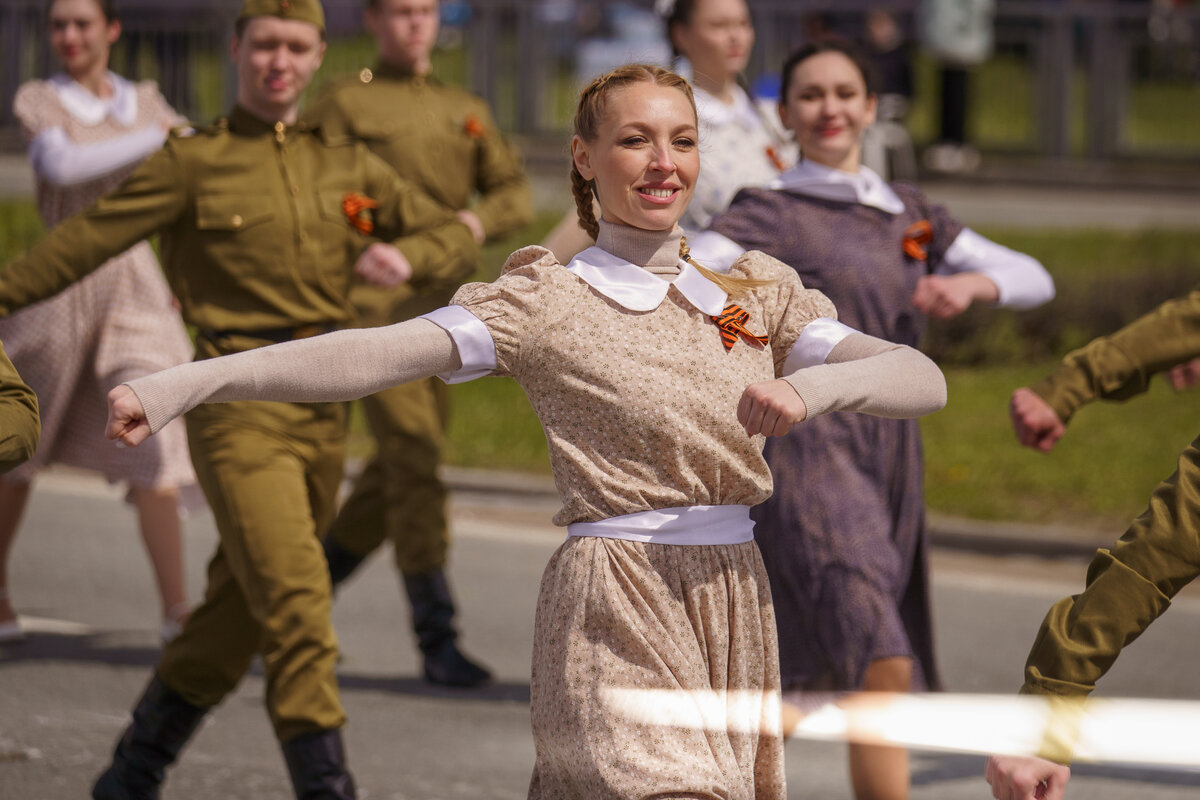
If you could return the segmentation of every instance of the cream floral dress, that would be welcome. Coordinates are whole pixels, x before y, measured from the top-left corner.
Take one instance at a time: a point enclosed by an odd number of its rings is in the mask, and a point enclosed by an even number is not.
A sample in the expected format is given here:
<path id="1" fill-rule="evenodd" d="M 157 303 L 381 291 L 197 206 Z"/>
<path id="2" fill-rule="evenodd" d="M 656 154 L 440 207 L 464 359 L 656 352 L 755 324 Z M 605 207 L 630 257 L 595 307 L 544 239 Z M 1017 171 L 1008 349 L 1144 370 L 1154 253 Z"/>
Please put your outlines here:
<path id="1" fill-rule="evenodd" d="M 194 483 L 182 422 L 174 422 L 142 447 L 119 449 L 104 438 L 107 391 L 122 382 L 190 360 L 191 345 L 151 247 L 143 241 L 55 297 L 0 320 L 0 337 L 21 375 L 37 393 L 43 433 L 37 453 L 32 460 L 5 477 L 28 482 L 38 469 L 55 462 L 99 471 L 112 481 L 125 480 L 132 486 L 162 488 L 187 486 Z M 167 126 L 181 121 L 150 81 L 135 85 L 110 73 L 113 97 L 100 99 L 64 75 L 23 84 L 14 99 L 14 110 L 23 125 L 35 171 L 39 212 L 47 228 L 55 225 L 118 186 L 144 158 L 162 145 Z"/>
<path id="2" fill-rule="evenodd" d="M 485 324 L 495 347 L 495 374 L 517 378 L 545 426 L 556 483 L 564 504 L 556 523 L 596 522 L 644 511 L 695 506 L 754 505 L 769 496 L 772 480 L 761 455 L 763 437 L 748 438 L 735 420 L 738 401 L 747 384 L 779 376 L 791 347 L 809 321 L 836 313 L 822 294 L 804 289 L 793 270 L 761 254 L 747 254 L 732 266 L 729 274 L 766 282 L 737 301 L 750 315 L 747 328 L 770 339 L 766 348 L 740 341 L 727 352 L 711 316 L 725 305 L 725 294 L 695 272 L 667 281 L 598 248 L 585 251 L 566 269 L 542 248 L 528 248 L 513 254 L 499 280 L 462 287 L 453 300 Z M 544 573 L 536 615 L 532 678 L 532 724 L 538 754 L 529 796 L 546 800 L 663 797 L 783 800 L 785 794 L 775 627 L 767 579 L 755 543 L 679 545 L 573 535 L 555 554 Z M 730 699 L 717 724 L 676 726 L 642 718 L 620 702 L 624 690 L 646 690 L 669 704 Z M 648 303 L 638 288 L 652 281 L 661 285 Z M 664 244 L 665 253 L 678 252 L 678 235 Z"/>

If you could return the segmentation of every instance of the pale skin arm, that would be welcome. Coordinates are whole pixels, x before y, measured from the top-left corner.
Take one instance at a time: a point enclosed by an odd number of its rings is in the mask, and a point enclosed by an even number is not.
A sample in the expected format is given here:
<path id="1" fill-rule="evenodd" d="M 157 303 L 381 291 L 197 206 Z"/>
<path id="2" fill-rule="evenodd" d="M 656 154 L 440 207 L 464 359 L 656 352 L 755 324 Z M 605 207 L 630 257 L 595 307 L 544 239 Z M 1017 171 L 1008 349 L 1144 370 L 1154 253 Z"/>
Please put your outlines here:
<path id="1" fill-rule="evenodd" d="M 991 279 L 981 273 L 967 271 L 949 275 L 925 275 L 919 279 L 912 300 L 918 310 L 937 319 L 950 319 L 964 312 L 975 302 L 986 302 L 993 303 L 999 301 L 999 289 Z"/>
<path id="2" fill-rule="evenodd" d="M 1070 777 L 1070 767 L 1036 757 L 1010 756 L 991 756 L 988 761 L 986 769 L 986 778 L 992 789 L 993 797 L 997 800 L 1062 800 Z"/>
<path id="3" fill-rule="evenodd" d="M 368 283 L 386 288 L 391 288 L 407 282 L 412 277 L 412 268 L 406 257 L 394 245 L 377 242 L 370 245 L 361 253 L 354 266 L 356 274 Z"/>
<path id="4" fill-rule="evenodd" d="M 1021 445 L 1033 448 L 1044 453 L 1049 453 L 1065 433 L 1065 425 L 1051 406 L 1037 394 L 1028 388 L 1023 387 L 1014 391 L 1010 404 L 1010 415 L 1017 438 Z"/>

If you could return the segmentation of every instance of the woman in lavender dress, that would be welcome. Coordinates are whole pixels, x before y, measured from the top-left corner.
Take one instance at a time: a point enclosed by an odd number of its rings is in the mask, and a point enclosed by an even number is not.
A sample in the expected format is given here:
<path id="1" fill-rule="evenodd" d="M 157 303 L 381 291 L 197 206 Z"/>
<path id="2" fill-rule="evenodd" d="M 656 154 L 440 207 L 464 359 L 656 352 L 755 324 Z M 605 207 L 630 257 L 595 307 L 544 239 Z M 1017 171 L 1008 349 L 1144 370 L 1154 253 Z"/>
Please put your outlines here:
<path id="1" fill-rule="evenodd" d="M 832 413 L 794 428 L 789 435 L 768 440 L 766 451 L 775 482 L 773 497 L 755 509 L 756 533 L 769 574 L 778 617 L 783 689 L 788 693 L 855 690 L 902 691 L 938 688 L 928 591 L 921 441 L 917 421 Z M 910 346 L 918 344 L 928 316 L 948 319 L 978 301 L 1025 309 L 1053 297 L 1053 281 L 1037 261 L 991 242 L 964 226 L 910 185 L 889 185 L 861 163 L 861 136 L 874 117 L 875 98 L 868 88 L 866 63 L 850 48 L 835 41 L 806 46 L 789 58 L 784 68 L 781 118 L 802 146 L 803 161 L 764 189 L 744 189 L 711 228 L 747 250 L 761 250 L 796 268 L 805 286 L 821 290 L 835 303 L 841 322 L 874 336 Z M 904 798 L 908 792 L 908 763 L 904 750 L 854 745 L 850 752 L 851 776 L 857 798 Z"/>

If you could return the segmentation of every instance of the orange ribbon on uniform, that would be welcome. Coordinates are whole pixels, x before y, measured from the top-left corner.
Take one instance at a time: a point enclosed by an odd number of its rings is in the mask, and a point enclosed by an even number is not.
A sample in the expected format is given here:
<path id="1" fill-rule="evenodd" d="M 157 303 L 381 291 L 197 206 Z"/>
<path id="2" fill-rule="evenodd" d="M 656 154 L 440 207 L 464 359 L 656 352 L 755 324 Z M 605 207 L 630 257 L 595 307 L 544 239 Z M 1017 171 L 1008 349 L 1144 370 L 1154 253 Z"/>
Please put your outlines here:
<path id="1" fill-rule="evenodd" d="M 364 211 L 377 208 L 379 204 L 370 198 L 356 192 L 351 192 L 344 196 L 342 203 L 343 211 L 353 226 L 361 233 L 368 234 L 373 231 L 373 223 L 369 216 L 362 215 Z"/>
<path id="2" fill-rule="evenodd" d="M 933 240 L 933 231 L 931 223 L 927 220 L 921 220 L 909 226 L 905 231 L 902 243 L 903 250 L 908 256 L 916 260 L 923 261 L 928 260 L 928 244 Z"/>
<path id="3" fill-rule="evenodd" d="M 464 122 L 463 130 L 470 138 L 481 138 L 485 133 L 485 129 L 483 124 L 476 116 L 469 116 Z"/>
<path id="4" fill-rule="evenodd" d="M 724 309 L 720 315 L 711 317 L 720 330 L 722 342 L 727 352 L 731 350 L 740 336 L 764 346 L 768 344 L 768 337 L 755 335 L 745 327 L 745 323 L 749 318 L 749 313 L 736 304 L 730 303 Z"/>

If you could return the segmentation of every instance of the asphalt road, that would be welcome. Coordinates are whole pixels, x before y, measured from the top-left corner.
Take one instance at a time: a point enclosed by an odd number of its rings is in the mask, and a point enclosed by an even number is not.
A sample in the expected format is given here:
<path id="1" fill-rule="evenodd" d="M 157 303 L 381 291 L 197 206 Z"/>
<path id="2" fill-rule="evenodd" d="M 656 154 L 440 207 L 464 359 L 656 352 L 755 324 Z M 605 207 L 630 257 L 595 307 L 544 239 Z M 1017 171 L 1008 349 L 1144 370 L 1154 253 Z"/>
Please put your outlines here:
<path id="1" fill-rule="evenodd" d="M 403 800 L 512 799 L 524 797 L 534 755 L 528 720 L 528 682 L 533 608 L 541 570 L 562 534 L 547 524 L 550 508 L 526 500 L 461 496 L 455 502 L 454 582 L 459 598 L 465 647 L 495 669 L 497 684 L 480 691 L 438 691 L 421 683 L 399 591 L 388 557 L 375 557 L 340 595 L 334 615 L 344 651 L 339 680 L 351 721 L 345 734 L 361 797 Z M 32 619 L 33 634 L 25 644 L 0 649 L 0 800 L 62 800 L 85 797 L 92 778 L 102 767 L 157 657 L 157 605 L 131 511 L 102 483 L 50 477 L 38 486 L 14 555 L 12 591 L 21 613 Z M 1079 588 L 1082 563 L 938 552 L 934 580 L 940 654 L 949 690 L 968 692 L 1014 691 L 1033 632 L 1050 601 Z M 256 670 L 209 718 L 168 778 L 166 798 L 290 798 L 280 755 L 261 707 L 262 674 Z M 1189 587 L 1168 613 L 1125 653 L 1103 685 L 1105 695 L 1200 699 L 1200 592 Z M 1165 772 L 1114 766 L 1080 766 L 1067 796 L 1076 800 L 1181 800 L 1200 796 L 1200 773 Z M 914 800 L 989 799 L 981 757 L 914 752 Z M 786 748 L 791 798 L 849 799 L 843 746 L 793 741 Z M 201 592 L 203 567 L 215 540 L 210 515 L 201 512 L 187 520 L 188 563 L 193 597 Z"/>

